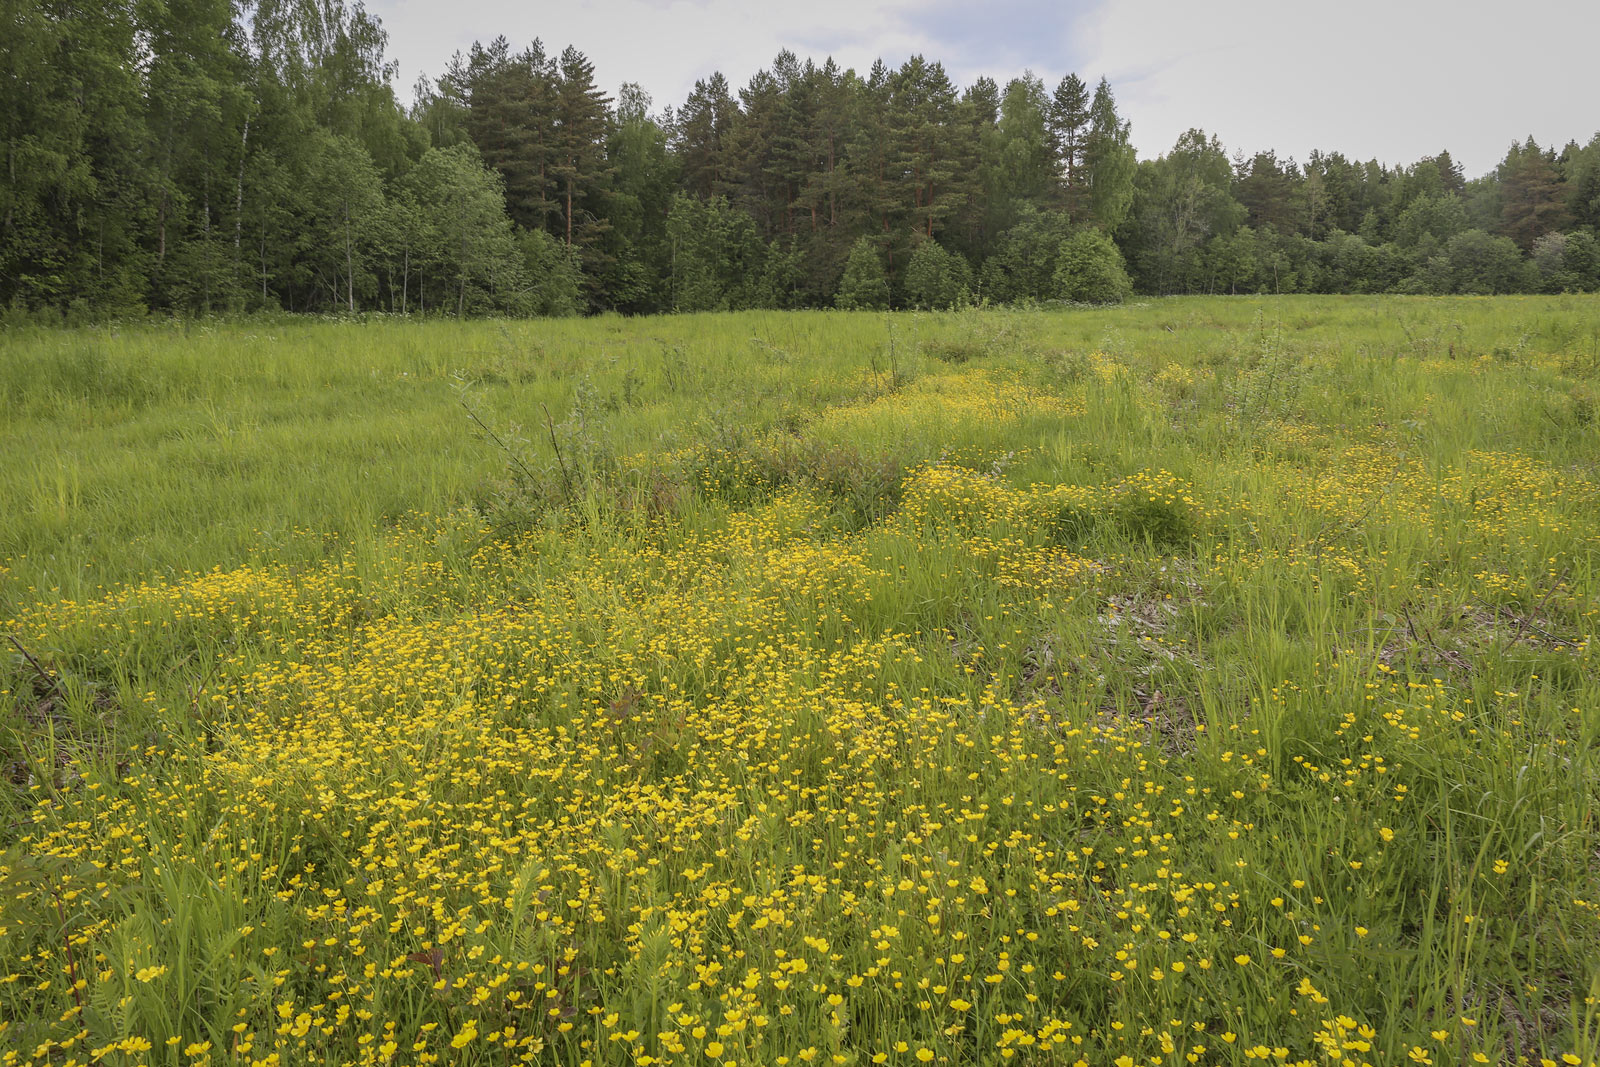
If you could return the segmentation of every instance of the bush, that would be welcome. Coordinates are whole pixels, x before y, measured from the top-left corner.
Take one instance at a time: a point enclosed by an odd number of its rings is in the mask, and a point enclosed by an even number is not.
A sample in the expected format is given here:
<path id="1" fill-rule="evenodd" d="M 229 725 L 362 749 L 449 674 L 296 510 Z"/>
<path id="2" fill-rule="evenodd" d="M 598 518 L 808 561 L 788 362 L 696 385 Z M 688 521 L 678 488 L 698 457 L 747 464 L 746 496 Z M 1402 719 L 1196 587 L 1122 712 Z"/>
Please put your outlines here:
<path id="1" fill-rule="evenodd" d="M 1430 258 L 1419 276 L 1427 292 L 1487 295 L 1521 292 L 1537 288 L 1537 269 L 1523 259 L 1520 249 L 1509 238 L 1492 236 L 1484 231 L 1474 229 L 1458 234 L 1450 239 L 1441 253 Z"/>
<path id="2" fill-rule="evenodd" d="M 1071 223 L 1065 211 L 1040 212 L 1030 206 L 1025 206 L 1016 224 L 1000 236 L 995 252 L 982 263 L 983 296 L 988 300 L 1003 303 L 1049 300 L 1056 294 L 1055 273 L 1062 244 L 1071 234 Z"/>
<path id="3" fill-rule="evenodd" d="M 518 242 L 529 283 L 527 294 L 527 311 L 539 316 L 560 317 L 577 315 L 582 307 L 582 274 L 576 257 L 555 238 L 543 230 L 521 231 Z"/>
<path id="4" fill-rule="evenodd" d="M 949 252 L 932 239 L 925 239 L 916 246 L 911 255 L 905 276 L 905 297 L 910 306 L 923 309 L 946 309 L 967 303 L 970 299 L 971 269 L 963 258 Z"/>
<path id="5" fill-rule="evenodd" d="M 1531 261 L 1538 273 L 1541 291 L 1554 293 L 1591 291 L 1600 286 L 1600 254 L 1593 236 L 1583 230 L 1570 233 L 1553 232 L 1540 237 L 1533 245 Z"/>
<path id="6" fill-rule="evenodd" d="M 1132 286 L 1121 253 L 1108 236 L 1096 230 L 1082 230 L 1063 242 L 1055 278 L 1059 297 L 1074 302 L 1096 304 L 1121 303 L 1131 294 Z"/>
<path id="7" fill-rule="evenodd" d="M 888 308 L 890 300 L 889 284 L 883 263 L 871 239 L 863 236 L 854 244 L 848 257 L 835 299 L 835 306 L 842 310 L 879 310 Z"/>

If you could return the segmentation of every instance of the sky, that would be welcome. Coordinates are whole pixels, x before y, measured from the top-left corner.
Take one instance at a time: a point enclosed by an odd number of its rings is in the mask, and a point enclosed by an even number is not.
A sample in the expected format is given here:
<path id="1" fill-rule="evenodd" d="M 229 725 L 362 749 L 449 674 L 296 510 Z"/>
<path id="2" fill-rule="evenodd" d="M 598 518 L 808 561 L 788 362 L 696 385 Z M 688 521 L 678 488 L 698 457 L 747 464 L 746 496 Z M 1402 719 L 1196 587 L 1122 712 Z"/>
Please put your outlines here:
<path id="1" fill-rule="evenodd" d="M 658 109 L 683 102 L 695 80 L 720 69 L 736 89 L 784 48 L 819 61 L 827 57 L 863 72 L 880 56 L 893 67 L 915 52 L 940 61 L 962 87 L 985 73 L 1002 83 L 1030 69 L 1051 87 L 1070 70 L 1092 84 L 1107 76 L 1142 158 L 1162 154 L 1191 126 L 1218 135 L 1229 152 L 1271 149 L 1303 161 L 1314 147 L 1397 165 L 1448 149 L 1471 177 L 1492 170 L 1512 141 L 1532 136 L 1542 145 L 1587 141 L 1600 131 L 1600 76 L 1596 76 L 1592 48 L 1600 36 L 1600 0 L 1333 0 L 971 0 L 811 0 L 781 4 L 758 0 L 620 0 L 556 3 L 492 0 L 366 0 L 389 32 L 389 54 L 401 64 L 396 86 L 406 100 L 417 76 L 441 72 L 453 52 L 503 34 L 518 48 L 538 37 L 550 52 L 574 44 L 595 63 L 597 80 L 612 93 L 625 80 L 640 83 Z"/>

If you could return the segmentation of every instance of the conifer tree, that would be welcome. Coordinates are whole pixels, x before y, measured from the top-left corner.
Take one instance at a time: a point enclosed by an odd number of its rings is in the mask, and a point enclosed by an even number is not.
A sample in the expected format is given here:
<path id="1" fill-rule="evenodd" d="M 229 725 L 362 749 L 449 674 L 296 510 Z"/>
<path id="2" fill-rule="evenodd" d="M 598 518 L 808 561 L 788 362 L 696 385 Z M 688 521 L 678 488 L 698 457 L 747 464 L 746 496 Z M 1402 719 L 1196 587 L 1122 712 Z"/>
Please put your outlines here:
<path id="1" fill-rule="evenodd" d="M 944 245 L 964 255 L 980 259 L 991 252 L 995 238 L 1010 222 L 1015 209 L 1004 192 L 1007 178 L 1001 170 L 1001 133 L 999 127 L 1002 97 L 999 87 L 992 78 L 980 77 L 962 93 L 957 109 L 957 123 L 960 139 L 966 146 L 966 154 L 974 163 L 963 185 L 963 198 L 946 222 Z"/>
<path id="2" fill-rule="evenodd" d="M 586 245 L 605 223 L 599 215 L 583 213 L 588 201 L 602 186 L 611 174 L 603 151 L 608 125 L 607 107 L 612 100 L 595 86 L 593 65 L 582 52 L 569 45 L 561 54 L 558 65 L 553 136 L 555 162 L 550 172 L 557 184 L 561 212 L 563 241 L 569 247 Z"/>
<path id="3" fill-rule="evenodd" d="M 719 71 L 707 78 L 697 81 L 687 100 L 677 113 L 672 133 L 674 147 L 682 168 L 684 189 L 703 198 L 708 198 L 724 190 L 726 145 L 738 118 L 738 105 L 732 98 L 726 78 Z"/>
<path id="4" fill-rule="evenodd" d="M 466 131 L 487 165 L 499 173 L 504 182 L 507 205 L 513 219 L 524 228 L 547 227 L 558 210 L 553 193 L 557 122 L 556 72 L 538 39 L 521 53 L 511 54 L 509 42 L 502 36 L 486 47 L 474 44 L 464 71 L 458 67 L 452 77 L 465 85 L 467 102 Z"/>
<path id="5" fill-rule="evenodd" d="M 900 197 L 895 181 L 899 160 L 891 141 L 891 72 L 880 59 L 873 66 L 855 96 L 851 135 L 848 148 L 854 198 L 865 219 L 860 231 L 887 236 L 896 229 L 899 221 Z"/>
<path id="6" fill-rule="evenodd" d="M 1090 116 L 1090 97 L 1086 84 L 1074 73 L 1068 73 L 1055 88 L 1049 107 L 1049 128 L 1052 146 L 1056 154 L 1062 204 L 1075 220 L 1081 219 L 1083 196 L 1083 170 Z"/>
<path id="7" fill-rule="evenodd" d="M 970 180 L 973 144 L 963 135 L 967 132 L 956 120 L 957 95 L 942 66 L 917 55 L 910 58 L 890 80 L 894 146 L 900 171 L 901 202 L 916 230 L 931 238 L 964 199 L 966 182 Z"/>
<path id="8" fill-rule="evenodd" d="M 1600 221 L 1600 140 L 1555 152 L 1519 142 L 1494 172 L 1468 180 L 1448 151 L 1396 168 L 1315 151 L 1303 168 L 1269 150 L 1239 160 L 1232 176 L 1214 139 L 1139 165 L 1109 84 L 1066 75 L 1051 93 L 1029 74 L 1001 88 L 983 76 L 960 92 L 937 61 L 916 55 L 895 70 L 878 61 L 863 75 L 783 51 L 735 97 L 721 74 L 699 81 L 679 110 L 655 118 L 640 88 L 626 85 L 614 113 L 581 51 L 549 55 L 537 41 L 519 52 L 502 36 L 456 57 L 438 79 L 420 79 L 409 114 L 394 102 L 384 28 L 359 0 L 12 1 L 0 63 L 0 303 L 25 311 L 210 311 L 231 308 L 563 311 L 573 264 L 581 268 L 583 309 L 645 312 L 673 306 L 827 306 L 848 274 L 845 302 L 945 304 L 949 279 L 972 267 L 987 299 L 1050 299 L 1067 237 L 1089 226 L 1116 242 L 1141 290 L 1183 292 L 1249 289 L 1344 291 L 1582 288 L 1592 276 Z M 482 255 L 457 241 L 446 259 L 434 215 L 452 208 L 437 190 L 463 190 L 485 239 L 506 236 L 482 205 L 501 202 L 516 249 Z M 483 195 L 480 171 L 498 177 L 501 198 Z M 473 148 L 480 163 L 430 151 Z"/>
<path id="9" fill-rule="evenodd" d="M 1538 238 L 1547 233 L 1561 230 L 1568 222 L 1566 193 L 1551 156 L 1530 137 L 1523 146 L 1515 146 L 1500 169 L 1501 209 L 1499 232 L 1525 250 L 1530 249 Z"/>
<path id="10" fill-rule="evenodd" d="M 1234 195 L 1245 208 L 1247 225 L 1257 228 L 1270 225 L 1282 233 L 1298 230 L 1295 214 L 1298 200 L 1296 177 L 1298 170 L 1292 160 L 1285 164 L 1279 161 L 1275 152 L 1269 150 L 1258 153 L 1237 168 Z"/>
<path id="11" fill-rule="evenodd" d="M 725 153 L 729 199 L 750 214 L 763 238 L 769 240 L 785 230 L 789 204 L 788 187 L 783 175 L 779 153 L 784 91 L 779 79 L 771 70 L 758 70 L 740 92 L 741 110 L 740 117 L 727 141 Z M 792 54 L 785 52 L 778 57 L 779 65 Z"/>

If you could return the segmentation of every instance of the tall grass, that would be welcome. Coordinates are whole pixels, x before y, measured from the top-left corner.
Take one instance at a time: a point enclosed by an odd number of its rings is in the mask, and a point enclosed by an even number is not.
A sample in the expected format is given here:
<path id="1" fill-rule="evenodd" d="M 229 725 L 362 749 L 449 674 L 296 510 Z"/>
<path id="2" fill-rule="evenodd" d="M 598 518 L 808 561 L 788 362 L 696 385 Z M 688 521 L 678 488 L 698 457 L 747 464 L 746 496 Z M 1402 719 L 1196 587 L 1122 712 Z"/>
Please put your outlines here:
<path id="1" fill-rule="evenodd" d="M 0 802 L 0 1044 L 14 1063 L 992 1063 L 1594 1063 L 1600 1038 L 1600 685 L 1594 662 L 1600 304 L 1576 298 L 1173 300 L 1103 311 L 883 315 L 775 313 L 547 322 L 259 321 L 0 334 L 0 621 L 0 755 L 9 783 Z"/>

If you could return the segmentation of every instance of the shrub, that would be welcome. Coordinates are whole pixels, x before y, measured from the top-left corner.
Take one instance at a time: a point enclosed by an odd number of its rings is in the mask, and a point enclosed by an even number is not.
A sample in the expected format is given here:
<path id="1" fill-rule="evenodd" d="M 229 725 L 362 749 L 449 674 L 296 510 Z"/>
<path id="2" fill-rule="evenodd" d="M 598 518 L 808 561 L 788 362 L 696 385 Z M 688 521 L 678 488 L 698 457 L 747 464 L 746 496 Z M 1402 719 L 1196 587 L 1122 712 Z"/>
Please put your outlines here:
<path id="1" fill-rule="evenodd" d="M 883 263 L 871 239 L 864 236 L 855 243 L 848 257 L 835 299 L 835 306 L 842 310 L 880 310 L 889 307 L 890 294 L 887 276 Z"/>
<path id="2" fill-rule="evenodd" d="M 947 251 L 935 241 L 929 239 L 921 241 L 912 252 L 905 274 L 905 297 L 911 306 L 923 309 L 945 309 L 967 303 L 970 299 L 971 271 L 965 259 Z"/>
<path id="3" fill-rule="evenodd" d="M 1097 230 L 1082 230 L 1063 242 L 1055 277 L 1058 292 L 1061 298 L 1075 302 L 1095 304 L 1120 303 L 1131 295 L 1132 287 L 1121 253 L 1109 237 Z"/>

